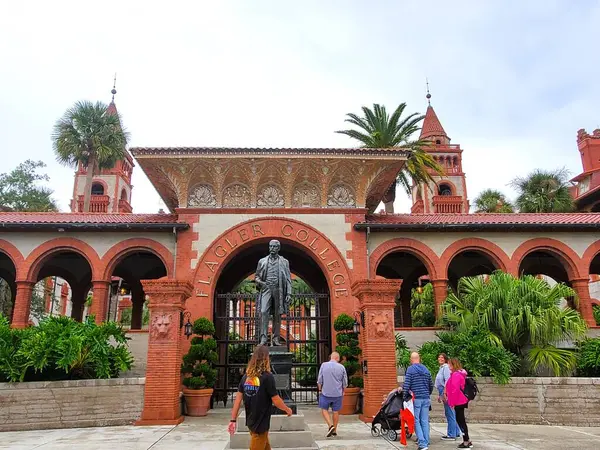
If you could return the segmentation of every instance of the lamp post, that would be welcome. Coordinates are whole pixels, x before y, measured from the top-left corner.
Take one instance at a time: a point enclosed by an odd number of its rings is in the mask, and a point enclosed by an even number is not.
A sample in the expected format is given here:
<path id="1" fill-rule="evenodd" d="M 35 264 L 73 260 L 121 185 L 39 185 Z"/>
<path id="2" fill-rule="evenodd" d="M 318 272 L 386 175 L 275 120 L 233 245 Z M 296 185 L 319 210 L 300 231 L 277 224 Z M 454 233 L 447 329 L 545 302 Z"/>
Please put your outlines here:
<path id="1" fill-rule="evenodd" d="M 353 332 L 356 334 L 360 334 L 360 328 L 364 328 L 364 324 L 365 316 L 364 311 L 355 311 L 354 313 L 354 317 Z"/>
<path id="2" fill-rule="evenodd" d="M 185 328 L 184 333 L 188 340 L 193 333 L 193 325 L 190 320 L 192 314 L 188 311 L 184 311 L 186 312 L 182 312 L 181 317 L 180 324 L 180 328 L 183 327 Z M 185 321 L 186 319 L 185 324 L 184 323 L 184 319 Z"/>

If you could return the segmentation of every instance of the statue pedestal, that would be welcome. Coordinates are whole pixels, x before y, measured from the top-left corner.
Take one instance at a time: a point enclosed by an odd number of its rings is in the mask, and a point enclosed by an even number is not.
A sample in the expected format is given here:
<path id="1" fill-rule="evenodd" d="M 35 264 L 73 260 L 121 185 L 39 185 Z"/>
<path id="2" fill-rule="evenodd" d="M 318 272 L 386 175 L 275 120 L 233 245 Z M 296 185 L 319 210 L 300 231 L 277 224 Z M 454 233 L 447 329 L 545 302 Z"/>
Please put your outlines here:
<path id="1" fill-rule="evenodd" d="M 269 353 L 271 364 L 271 370 L 276 382 L 276 387 L 278 395 L 282 398 L 287 406 L 292 409 L 293 414 L 297 414 L 297 407 L 291 396 L 291 374 L 293 353 L 288 351 L 286 346 L 270 346 L 269 349 Z M 284 414 L 281 410 L 273 406 L 272 415 L 279 415 Z"/>

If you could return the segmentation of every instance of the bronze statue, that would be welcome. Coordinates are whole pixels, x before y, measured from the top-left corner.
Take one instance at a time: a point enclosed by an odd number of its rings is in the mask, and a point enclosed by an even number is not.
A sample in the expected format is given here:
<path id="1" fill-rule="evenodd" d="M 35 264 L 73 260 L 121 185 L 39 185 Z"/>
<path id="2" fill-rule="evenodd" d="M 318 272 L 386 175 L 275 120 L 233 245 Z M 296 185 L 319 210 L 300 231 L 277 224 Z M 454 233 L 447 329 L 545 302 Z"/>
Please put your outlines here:
<path id="1" fill-rule="evenodd" d="M 290 303 L 290 297 L 292 289 L 291 280 L 291 274 L 288 260 L 278 254 L 281 247 L 279 240 L 271 240 L 269 243 L 269 255 L 259 260 L 255 278 L 255 282 L 260 289 L 258 295 L 255 313 L 259 321 L 258 329 L 260 333 L 259 345 L 266 345 L 268 341 L 268 330 L 269 320 L 272 315 L 273 319 L 272 330 L 273 336 L 271 345 L 277 346 L 283 345 L 280 334 L 281 320 L 281 316 L 287 313 Z"/>

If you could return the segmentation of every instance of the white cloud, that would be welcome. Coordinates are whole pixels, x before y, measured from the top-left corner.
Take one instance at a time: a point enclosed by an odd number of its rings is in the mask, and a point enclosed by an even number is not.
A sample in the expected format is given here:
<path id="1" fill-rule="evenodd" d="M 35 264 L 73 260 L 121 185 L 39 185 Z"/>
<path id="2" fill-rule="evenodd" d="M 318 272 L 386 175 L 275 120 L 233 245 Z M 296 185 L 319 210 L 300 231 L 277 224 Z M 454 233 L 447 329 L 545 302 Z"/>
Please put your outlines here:
<path id="1" fill-rule="evenodd" d="M 413 111 L 425 111 L 424 78 L 430 77 L 434 106 L 453 143 L 461 144 L 471 200 L 485 187 L 504 189 L 510 180 L 537 167 L 551 168 L 567 166 L 574 174 L 581 169 L 575 142 L 576 129 L 598 127 L 597 106 L 600 102 L 600 64 L 594 55 L 599 37 L 600 8 L 597 2 L 529 1 L 483 2 L 479 1 L 363 2 L 305 0 L 299 3 L 275 1 L 133 2 L 106 1 L 95 5 L 71 1 L 39 2 L 35 7 L 19 2 L 5 3 L 0 19 L 0 147 L 5 172 L 27 158 L 45 160 L 60 205 L 65 211 L 72 193 L 72 170 L 55 164 L 49 139 L 53 123 L 76 99 L 109 100 L 113 72 L 118 73 L 116 102 L 135 146 L 197 145 L 232 146 L 351 146 L 351 141 L 332 132 L 344 127 L 344 113 L 358 110 L 363 104 L 384 103 L 390 108 L 405 100 Z M 134 171 L 134 211 L 155 213 L 161 202 L 138 167 Z"/>

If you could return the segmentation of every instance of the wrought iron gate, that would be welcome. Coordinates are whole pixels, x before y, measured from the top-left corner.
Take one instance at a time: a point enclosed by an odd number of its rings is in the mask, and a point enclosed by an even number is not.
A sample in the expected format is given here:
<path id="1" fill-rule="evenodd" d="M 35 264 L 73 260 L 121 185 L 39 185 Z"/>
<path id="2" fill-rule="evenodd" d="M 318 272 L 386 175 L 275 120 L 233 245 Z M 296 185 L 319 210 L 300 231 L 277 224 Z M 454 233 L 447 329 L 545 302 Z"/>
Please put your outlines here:
<path id="1" fill-rule="evenodd" d="M 293 294 L 288 314 L 281 320 L 281 336 L 285 339 L 288 350 L 294 353 L 292 372 L 292 399 L 299 404 L 316 403 L 318 398 L 317 377 L 320 364 L 326 360 L 331 351 L 329 298 L 327 294 L 311 294 Z M 217 363 L 218 375 L 213 400 L 218 403 L 222 402 L 225 406 L 232 401 L 248 361 L 258 341 L 256 317 L 254 313 L 257 294 L 233 294 L 229 293 L 216 295 L 214 314 L 219 358 Z"/>

